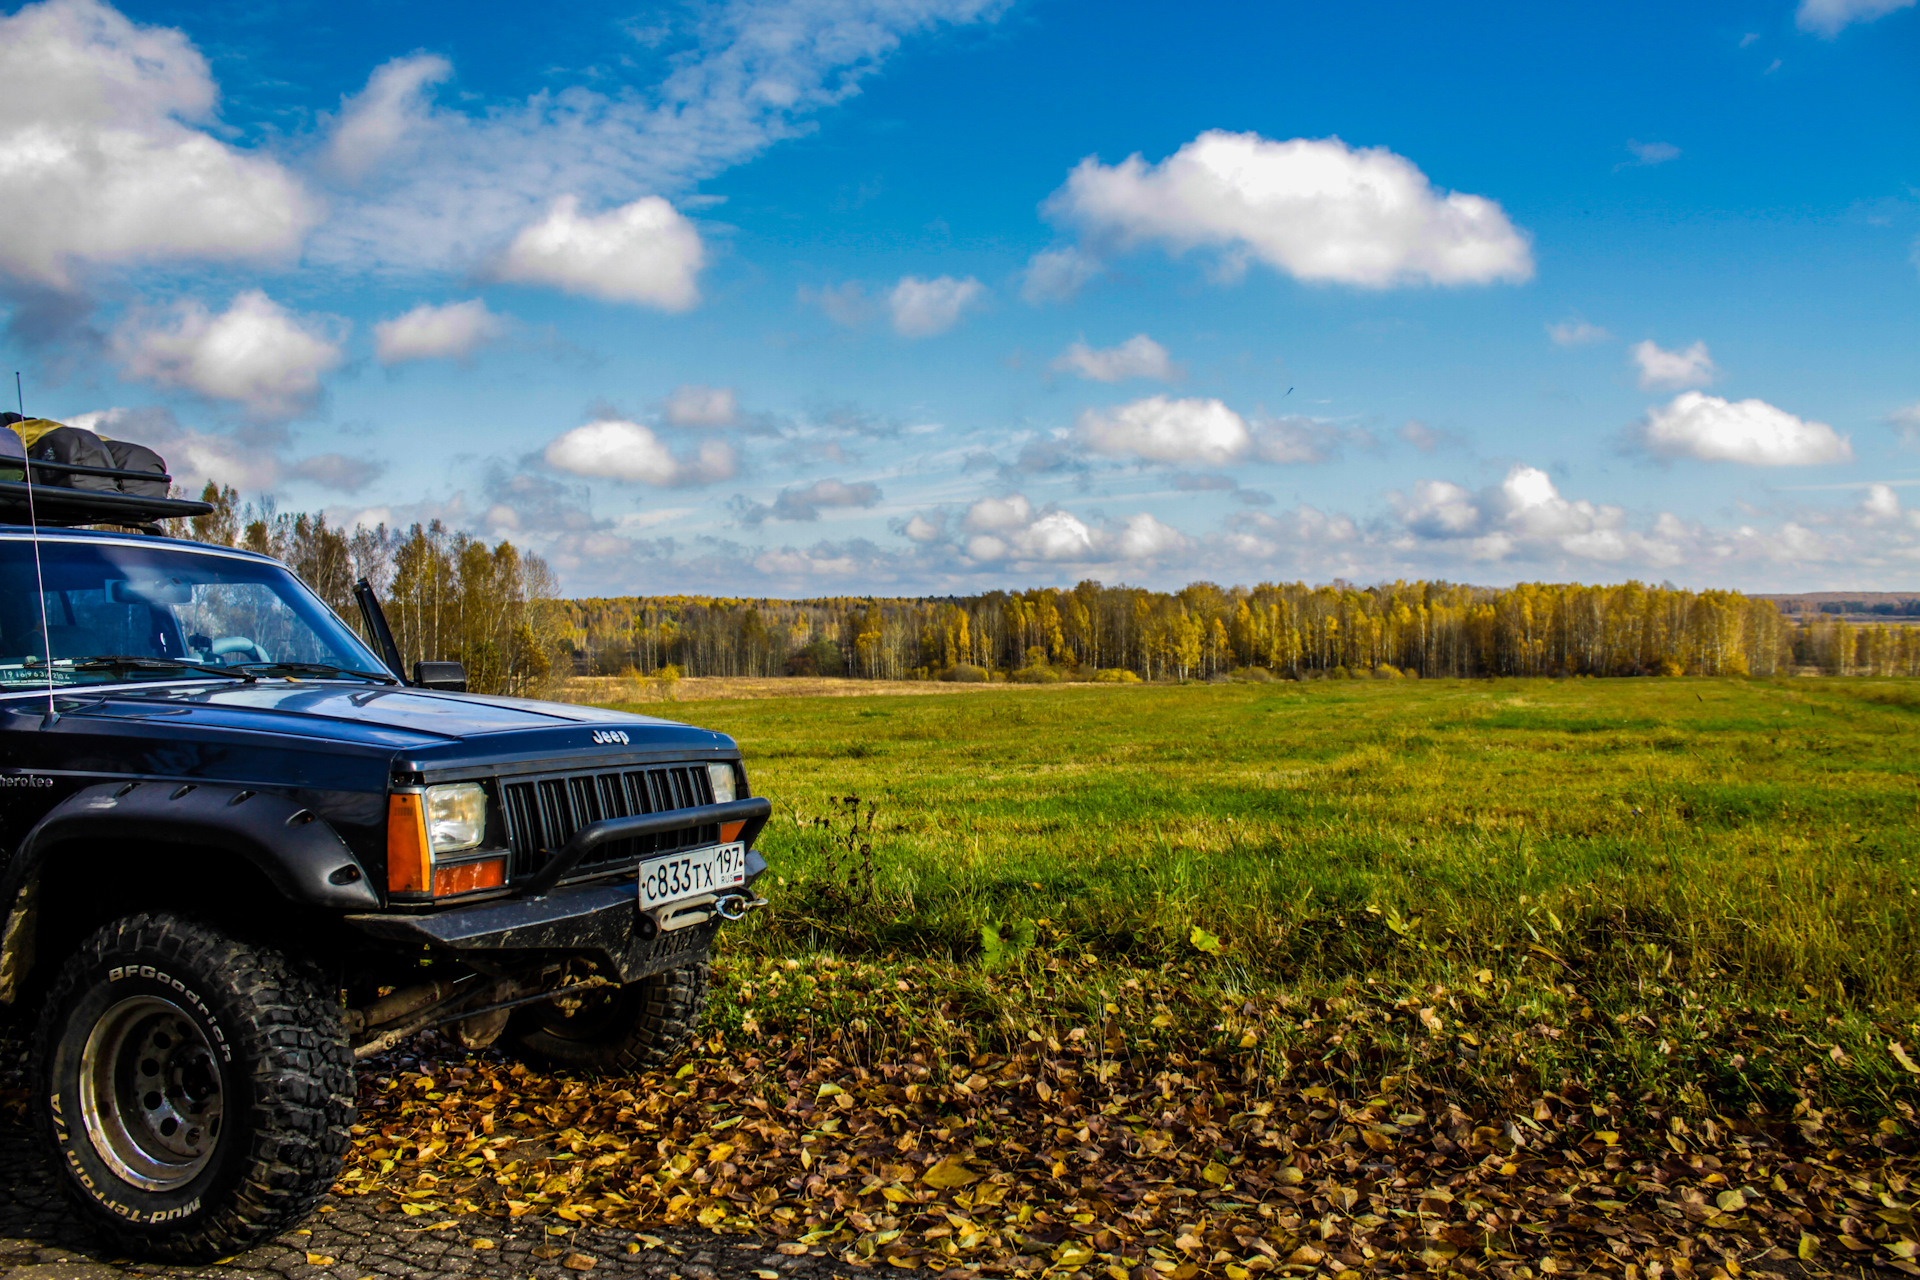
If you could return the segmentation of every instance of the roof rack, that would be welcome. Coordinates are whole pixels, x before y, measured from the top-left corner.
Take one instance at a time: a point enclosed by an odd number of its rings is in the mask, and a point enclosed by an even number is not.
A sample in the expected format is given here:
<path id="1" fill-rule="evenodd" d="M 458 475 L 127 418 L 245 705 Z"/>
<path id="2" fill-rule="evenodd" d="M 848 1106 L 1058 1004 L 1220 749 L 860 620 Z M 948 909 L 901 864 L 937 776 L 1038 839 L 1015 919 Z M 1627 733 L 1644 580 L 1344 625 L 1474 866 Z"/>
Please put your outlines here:
<path id="1" fill-rule="evenodd" d="M 24 524 L 35 521 L 42 526 L 69 527 L 93 524 L 109 524 L 133 527 L 149 533 L 160 534 L 159 521 L 170 518 L 206 515 L 215 510 L 210 504 L 195 500 L 138 496 L 110 491 L 88 491 L 56 486 L 0 481 L 0 522 Z M 139 473 L 141 479 L 158 479 L 151 473 Z"/>
<path id="2" fill-rule="evenodd" d="M 210 514 L 215 508 L 203 501 L 71 488 L 53 484 L 0 480 L 0 522 L 29 523 L 59 527 L 104 524 L 132 527 L 151 534 L 160 534 L 160 520 Z M 32 476 L 44 478 L 47 474 L 80 475 L 171 484 L 171 475 L 113 469 L 47 461 L 32 461 Z M 13 456 L 2 456 L 0 467 L 26 476 Z"/>

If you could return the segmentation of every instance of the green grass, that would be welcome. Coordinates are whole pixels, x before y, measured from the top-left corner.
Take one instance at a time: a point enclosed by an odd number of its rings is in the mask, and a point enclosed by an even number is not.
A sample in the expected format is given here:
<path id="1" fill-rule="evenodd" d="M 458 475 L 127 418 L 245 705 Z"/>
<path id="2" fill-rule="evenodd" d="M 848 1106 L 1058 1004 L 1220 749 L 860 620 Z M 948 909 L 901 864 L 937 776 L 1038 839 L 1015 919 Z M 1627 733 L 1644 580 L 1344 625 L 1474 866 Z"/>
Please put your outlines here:
<path id="1" fill-rule="evenodd" d="M 1753 1066 L 1749 1089 L 1771 1106 L 1822 1071 L 1853 1106 L 1913 1097 L 1912 1079 L 1886 1057 L 1885 1041 L 1914 1034 L 1920 1007 L 1920 689 L 1897 680 L 1345 682 L 997 690 L 969 695 L 708 702 L 685 707 L 686 718 L 739 739 L 756 792 L 773 798 L 777 815 L 760 842 L 773 867 L 775 907 L 732 935 L 728 953 L 746 967 L 819 952 L 921 968 L 955 990 L 980 985 L 979 972 L 1069 960 L 1086 972 L 1181 971 L 1210 992 L 1497 990 L 1513 1026 L 1588 1006 L 1614 1026 L 1659 1025 L 1660 1035 L 1613 1037 L 1606 1069 L 1682 1088 L 1673 1037 L 1737 1033 L 1760 1007 L 1787 1020 L 1778 1061 Z M 835 831 L 816 822 L 848 794 L 876 804 L 874 897 L 854 901 L 828 877 Z M 1593 1073 L 1593 1044 L 1535 1053 L 1560 1071 Z"/>

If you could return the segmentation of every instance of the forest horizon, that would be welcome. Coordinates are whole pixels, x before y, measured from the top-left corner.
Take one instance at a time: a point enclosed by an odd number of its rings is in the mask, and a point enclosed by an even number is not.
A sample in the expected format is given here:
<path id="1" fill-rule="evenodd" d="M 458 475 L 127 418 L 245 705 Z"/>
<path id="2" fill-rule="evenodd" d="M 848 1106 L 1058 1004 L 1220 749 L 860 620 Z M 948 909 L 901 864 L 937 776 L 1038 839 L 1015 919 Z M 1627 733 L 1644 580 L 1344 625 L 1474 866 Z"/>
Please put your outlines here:
<path id="1" fill-rule="evenodd" d="M 1035 588 L 938 597 L 828 596 L 801 599 L 674 595 L 562 599 L 546 562 L 506 540 L 493 544 L 437 524 L 341 530 L 319 515 L 241 506 L 234 491 L 208 490 L 216 510 L 178 531 L 201 540 L 251 549 L 287 561 L 349 624 L 358 625 L 352 583 L 365 577 L 383 597 L 404 657 L 463 661 L 476 692 L 552 695 L 568 675 L 766 676 L 823 675 L 873 679 L 1182 680 L 1241 675 L 1247 678 L 1708 675 L 1771 676 L 1810 670 L 1836 675 L 1920 676 L 1920 626 L 1854 623 L 1826 613 L 1790 617 L 1773 602 L 1733 591 L 1624 584 L 1522 583 L 1500 589 L 1440 581 L 1222 586 L 1204 581 L 1170 592 L 1086 580 L 1071 588 Z"/>

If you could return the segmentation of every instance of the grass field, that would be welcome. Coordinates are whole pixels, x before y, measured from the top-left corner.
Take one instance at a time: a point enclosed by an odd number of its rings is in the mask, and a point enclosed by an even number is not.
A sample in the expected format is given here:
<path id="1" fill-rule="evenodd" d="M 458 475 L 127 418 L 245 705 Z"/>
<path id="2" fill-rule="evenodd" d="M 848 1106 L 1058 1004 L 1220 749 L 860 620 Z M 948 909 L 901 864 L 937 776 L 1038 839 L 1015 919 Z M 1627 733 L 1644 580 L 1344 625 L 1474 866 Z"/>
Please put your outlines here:
<path id="1" fill-rule="evenodd" d="M 1723 1011 L 1759 1004 L 1793 1011 L 1842 1048 L 1823 1070 L 1852 1104 L 1904 1094 L 1913 1080 L 1884 1050 L 1920 1017 L 1920 840 L 1920 689 L 1900 682 L 1801 679 L 1784 681 L 1623 680 L 1309 683 L 1052 688 L 939 698 L 885 697 L 704 702 L 688 717 L 740 740 L 758 793 L 774 798 L 778 815 L 761 842 L 776 868 L 775 908 L 731 941 L 738 961 L 824 953 L 930 967 L 962 987 L 977 973 L 1076 961 L 1094 989 L 1130 970 L 1176 965 L 1205 987 L 1312 995 L 1370 983 L 1401 991 L 1478 989 L 1520 1023 L 1595 1008 L 1621 1026 L 1646 1017 L 1663 1028 L 1627 1068 L 1670 1086 L 1698 1067 L 1672 1061 L 1676 1032 L 1696 1041 Z M 871 900 L 842 845 L 848 824 L 831 799 L 856 795 L 873 808 Z M 1781 1100 L 1792 1080 L 1782 1059 L 1732 1084 Z"/>
<path id="2" fill-rule="evenodd" d="M 1870 680 L 1671 681 L 1372 682 L 1006 689 L 938 696 L 749 696 L 665 711 L 735 734 L 778 816 L 763 835 L 773 906 L 722 935 L 706 1032 L 663 1071 L 595 1081 L 457 1053 L 368 1069 L 344 1193 L 384 1198 L 410 1214 L 531 1215 L 644 1229 L 658 1223 L 748 1232 L 873 1271 L 1064 1280 L 1234 1280 L 1313 1275 L 1797 1277 L 1920 1274 L 1920 1008 L 1914 820 L 1920 809 L 1920 688 Z"/>

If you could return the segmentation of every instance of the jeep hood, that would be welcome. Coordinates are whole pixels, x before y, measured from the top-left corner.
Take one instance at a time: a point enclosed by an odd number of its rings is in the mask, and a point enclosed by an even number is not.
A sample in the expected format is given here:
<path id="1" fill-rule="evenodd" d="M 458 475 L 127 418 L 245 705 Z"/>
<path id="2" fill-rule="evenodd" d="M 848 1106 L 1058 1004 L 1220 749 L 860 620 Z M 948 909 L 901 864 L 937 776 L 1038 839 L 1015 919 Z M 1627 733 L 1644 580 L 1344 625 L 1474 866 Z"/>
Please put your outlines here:
<path id="1" fill-rule="evenodd" d="M 190 727 L 269 734 L 279 738 L 389 746 L 431 768 L 429 760 L 473 755 L 493 760 L 546 756 L 682 750 L 732 750 L 732 741 L 723 735 L 656 718 L 575 705 L 408 688 L 272 679 L 250 685 L 228 684 L 116 691 L 95 688 L 73 698 L 64 715 L 160 721 L 174 734 Z"/>

